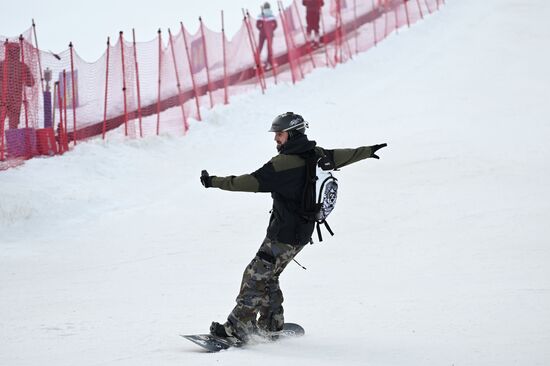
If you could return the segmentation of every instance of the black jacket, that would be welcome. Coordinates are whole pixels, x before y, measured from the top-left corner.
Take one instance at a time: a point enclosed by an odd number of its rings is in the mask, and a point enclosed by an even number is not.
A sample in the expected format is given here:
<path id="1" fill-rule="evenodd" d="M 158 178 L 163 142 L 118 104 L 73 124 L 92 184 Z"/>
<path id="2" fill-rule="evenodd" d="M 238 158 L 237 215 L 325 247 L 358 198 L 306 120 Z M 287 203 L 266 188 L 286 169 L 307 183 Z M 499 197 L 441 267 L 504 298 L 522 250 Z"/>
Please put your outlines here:
<path id="1" fill-rule="evenodd" d="M 319 153 L 324 154 L 334 162 L 335 167 L 339 168 L 372 156 L 372 149 L 367 146 L 354 149 L 341 149 L 327 150 L 316 146 L 316 142 L 308 140 L 305 135 L 299 135 L 284 144 L 279 154 L 259 169 L 252 173 L 239 176 L 218 177 L 212 176 L 212 186 L 225 190 L 234 191 L 259 192 L 271 192 L 273 200 L 273 206 L 267 232 L 267 238 L 292 245 L 303 245 L 309 242 L 314 228 L 314 223 L 306 221 L 300 214 L 301 203 L 305 180 L 306 171 L 305 160 L 301 155 L 315 149 Z"/>

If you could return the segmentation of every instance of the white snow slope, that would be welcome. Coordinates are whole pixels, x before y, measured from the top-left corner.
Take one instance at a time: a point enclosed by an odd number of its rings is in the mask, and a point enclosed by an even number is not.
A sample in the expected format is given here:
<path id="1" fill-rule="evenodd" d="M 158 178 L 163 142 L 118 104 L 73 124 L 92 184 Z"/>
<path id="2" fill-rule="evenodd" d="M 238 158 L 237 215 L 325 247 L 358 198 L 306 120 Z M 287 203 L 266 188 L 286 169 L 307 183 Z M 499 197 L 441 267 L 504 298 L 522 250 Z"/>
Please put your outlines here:
<path id="1" fill-rule="evenodd" d="M 0 173 L 0 365 L 313 365 L 550 365 L 550 126 L 549 122 L 550 66 L 550 5 L 545 0 L 449 0 L 442 11 L 334 70 L 320 69 L 299 84 L 271 87 L 265 96 L 256 91 L 204 113 L 204 122 L 194 122 L 188 137 L 165 136 L 131 140 L 115 138 L 85 142 L 64 156 L 27 162 L 24 166 Z M 387 142 L 379 160 L 368 159 L 339 171 L 340 191 L 338 204 L 330 222 L 337 235 L 307 248 L 297 258 L 307 268 L 306 272 L 292 263 L 281 278 L 287 319 L 304 325 L 307 335 L 302 338 L 207 354 L 178 334 L 206 332 L 212 320 L 223 321 L 233 306 L 243 271 L 264 237 L 271 202 L 269 195 L 225 192 L 201 187 L 198 177 L 202 168 L 216 175 L 250 173 L 276 153 L 272 135 L 266 132 L 274 115 L 290 110 L 300 112 L 310 121 L 309 136 L 326 148 L 351 147 Z M 166 119 L 180 117 L 177 109 L 163 114 Z"/>

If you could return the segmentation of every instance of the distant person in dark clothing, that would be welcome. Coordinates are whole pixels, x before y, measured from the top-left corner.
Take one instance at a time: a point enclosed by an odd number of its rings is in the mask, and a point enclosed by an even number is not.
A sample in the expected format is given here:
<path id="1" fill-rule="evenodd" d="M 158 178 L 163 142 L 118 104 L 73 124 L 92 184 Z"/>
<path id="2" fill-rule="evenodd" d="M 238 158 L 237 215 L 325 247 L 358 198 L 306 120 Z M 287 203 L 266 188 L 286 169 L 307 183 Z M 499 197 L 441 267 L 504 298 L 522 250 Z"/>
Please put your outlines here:
<path id="1" fill-rule="evenodd" d="M 308 40 L 310 41 L 315 45 L 319 45 L 320 41 L 320 36 L 319 27 L 321 12 L 321 8 L 324 4 L 324 0 L 303 0 L 302 2 L 306 9 L 307 36 Z M 313 33 L 313 40 L 311 37 L 311 33 Z"/>
<path id="2" fill-rule="evenodd" d="M 266 65 L 268 64 L 273 68 L 273 40 L 274 32 L 277 27 L 277 22 L 275 18 L 268 2 L 265 2 L 262 7 L 262 11 L 257 20 L 256 26 L 259 31 L 258 59 L 261 60 L 261 55 L 264 44 L 267 40 L 267 49 L 268 53 Z"/>
<path id="3" fill-rule="evenodd" d="M 9 129 L 17 129 L 20 122 L 21 107 L 23 102 L 23 86 L 32 87 L 34 84 L 34 79 L 28 65 L 22 63 L 20 59 L 20 46 L 18 42 L 6 42 L 3 44 L 4 48 L 4 60 L 0 61 L 0 116 L 7 116 L 9 120 Z M 0 123 L 4 123 L 3 119 Z"/>

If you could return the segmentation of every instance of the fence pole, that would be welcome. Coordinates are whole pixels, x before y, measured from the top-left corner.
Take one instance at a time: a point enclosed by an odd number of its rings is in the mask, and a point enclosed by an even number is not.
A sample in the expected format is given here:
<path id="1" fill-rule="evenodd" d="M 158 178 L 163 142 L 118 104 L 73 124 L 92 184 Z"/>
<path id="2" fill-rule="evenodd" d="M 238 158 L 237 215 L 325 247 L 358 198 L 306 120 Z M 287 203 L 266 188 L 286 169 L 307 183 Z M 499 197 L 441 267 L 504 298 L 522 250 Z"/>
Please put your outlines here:
<path id="1" fill-rule="evenodd" d="M 398 16 L 397 7 L 394 6 L 393 9 L 395 17 L 395 28 L 396 34 L 399 34 L 399 23 Z"/>
<path id="2" fill-rule="evenodd" d="M 253 57 L 253 61 L 255 65 L 255 73 L 259 83 L 262 90 L 262 94 L 264 94 L 265 90 L 262 78 L 261 73 L 263 73 L 263 68 L 260 61 L 258 52 L 256 51 L 249 26 L 246 15 L 243 8 L 243 21 L 247 30 L 247 33 Z"/>
<path id="3" fill-rule="evenodd" d="M 292 81 L 294 85 L 296 83 L 296 79 L 293 61 L 293 57 L 291 53 L 291 45 L 290 47 L 287 31 L 288 33 L 285 23 L 283 13 L 283 11 L 279 2 L 278 3 L 278 8 L 281 21 L 285 38 L 285 42 L 287 49 L 288 61 L 290 68 Z"/>
<path id="4" fill-rule="evenodd" d="M 59 82 L 55 82 L 55 86 L 57 89 L 57 97 L 59 109 L 59 117 L 58 134 L 59 150 L 62 155 L 65 151 L 65 145 L 64 140 L 65 140 L 64 136 L 65 136 L 64 132 L 63 123 L 63 108 L 62 106 L 63 102 L 61 96 L 61 90 L 60 92 L 61 86 L 58 84 L 61 82 L 57 81 Z"/>
<path id="5" fill-rule="evenodd" d="M 304 75 L 301 63 L 299 51 L 298 53 L 297 50 L 294 40 L 290 31 L 286 15 L 284 9 L 282 1 L 279 1 L 279 5 L 281 9 L 283 9 L 281 18 L 283 22 L 284 27 L 287 29 L 287 32 L 289 40 L 289 45 L 292 49 L 294 54 L 299 54 L 296 58 L 298 65 L 298 70 L 300 71 L 300 75 L 301 79 L 300 80 L 304 78 Z"/>
<path id="6" fill-rule="evenodd" d="M 161 79 L 162 71 L 162 44 L 161 29 L 159 29 L 157 33 L 158 33 L 158 81 L 157 104 L 157 116 L 156 131 L 156 135 L 158 136 L 160 132 L 160 113 L 161 91 L 161 83 L 162 77 Z"/>
<path id="7" fill-rule="evenodd" d="M 385 1 L 383 5 L 384 11 L 384 39 L 387 38 L 388 34 L 388 13 L 386 4 Z"/>
<path id="8" fill-rule="evenodd" d="M 258 67 L 262 89 L 262 94 L 267 87 L 265 79 L 265 71 L 263 65 L 261 61 L 261 57 L 258 44 L 256 43 L 256 39 L 254 36 L 253 28 L 250 15 L 247 10 L 245 16 L 246 21 L 250 34 L 250 38 L 252 42 L 253 51 L 256 56 L 257 54 L 257 59 L 256 59 Z"/>
<path id="9" fill-rule="evenodd" d="M 107 41 L 106 62 L 106 68 L 105 87 L 104 108 L 104 118 L 102 132 L 102 137 L 103 141 L 105 139 L 106 131 L 106 127 L 108 99 L 108 91 L 109 69 L 110 47 L 110 38 L 108 37 Z"/>
<path id="10" fill-rule="evenodd" d="M 342 23 L 340 15 L 340 0 L 334 0 L 336 4 L 336 14 L 335 18 L 336 22 L 335 35 L 335 51 L 334 58 L 335 64 L 342 62 L 342 27 Z"/>
<path id="11" fill-rule="evenodd" d="M 403 4 L 405 8 L 406 17 L 407 21 L 407 25 L 410 29 L 410 21 L 408 9 L 407 2 L 408 4 L 408 0 L 403 0 Z"/>
<path id="12" fill-rule="evenodd" d="M 428 0 L 424 0 L 424 2 L 428 11 L 428 12 L 431 16 L 432 12 L 432 11 L 428 3 Z"/>
<path id="13" fill-rule="evenodd" d="M 326 65 L 327 67 L 331 66 L 332 67 L 334 66 L 331 61 L 329 56 L 328 49 L 328 43 L 326 37 L 326 32 L 324 18 L 322 14 L 320 14 L 321 24 L 323 31 L 323 42 L 325 51 L 326 61 Z"/>
<path id="14" fill-rule="evenodd" d="M 2 71 L 2 100 L 0 114 L 0 132 L 1 136 L 0 139 L 0 160 L 3 161 L 4 159 L 4 143 L 5 121 L 7 109 L 6 105 L 7 91 L 7 82 L 5 82 L 8 78 L 8 68 L 3 66 Z M 6 39 L 4 46 L 4 51 L 7 46 L 8 40 Z"/>
<path id="15" fill-rule="evenodd" d="M 178 93 L 178 99 L 182 114 L 184 129 L 184 134 L 186 134 L 188 130 L 188 124 L 186 114 L 185 116 L 184 102 L 182 98 L 181 87 L 178 69 L 177 68 L 177 63 L 173 43 L 173 38 L 170 29 L 168 29 L 169 37 L 169 42 L 171 50 L 174 67 L 175 74 L 176 78 L 176 82 Z"/>
<path id="16" fill-rule="evenodd" d="M 26 89 L 26 81 L 27 73 L 25 68 L 26 64 L 25 65 L 24 48 L 24 39 L 22 35 L 20 35 L 19 40 L 20 44 L 21 66 L 21 82 L 23 86 L 23 103 L 25 114 L 25 127 L 27 128 L 29 127 L 28 114 L 28 105 Z"/>
<path id="17" fill-rule="evenodd" d="M 64 94 L 63 103 L 63 108 L 64 114 L 63 118 L 64 122 L 64 143 L 66 144 L 67 150 L 68 152 L 68 128 L 67 121 L 68 123 L 67 110 L 67 86 L 66 75 L 66 71 L 67 70 L 63 69 L 63 96 Z"/>
<path id="18" fill-rule="evenodd" d="M 37 51 L 39 68 L 40 72 L 41 84 L 42 92 L 44 93 L 45 90 L 44 85 L 43 69 L 42 68 L 41 61 L 40 52 L 38 44 L 36 29 L 36 27 L 34 19 L 32 19 L 32 25 L 35 42 L 36 47 Z"/>
<path id="19" fill-rule="evenodd" d="M 119 40 L 121 53 L 122 73 L 122 86 L 123 98 L 124 118 L 125 132 L 125 136 L 128 136 L 128 124 L 127 101 L 126 84 L 125 63 L 124 46 L 123 37 L 123 33 L 121 30 L 119 33 Z"/>
<path id="20" fill-rule="evenodd" d="M 297 52 L 297 48 L 293 37 L 291 32 L 289 28 L 289 23 L 287 20 L 286 13 L 285 16 L 285 23 L 288 30 L 289 38 L 292 46 L 294 50 L 298 55 L 297 59 L 300 73 L 302 80 L 304 77 L 304 73 L 301 61 L 301 56 L 299 52 Z M 282 1 L 280 1 L 281 5 L 282 8 L 284 6 L 283 5 Z M 291 13 L 291 9 L 290 6 L 288 9 L 289 9 Z M 284 10 L 283 13 L 284 15 Z"/>
<path id="21" fill-rule="evenodd" d="M 75 79 L 74 66 L 73 49 L 73 45 L 71 41 L 69 44 L 70 53 L 71 69 L 72 98 L 73 120 L 73 146 L 76 146 L 77 142 L 77 138 L 76 105 L 76 94 Z"/>
<path id="22" fill-rule="evenodd" d="M 181 30 L 182 34 L 183 34 L 186 53 L 186 54 L 188 61 L 189 69 L 191 77 L 192 83 L 193 88 L 195 96 L 195 101 L 198 118 L 199 121 L 202 120 L 200 112 L 199 94 L 198 92 L 197 85 L 195 79 L 194 72 L 191 60 L 188 43 L 186 32 L 186 31 L 182 22 L 180 22 Z"/>
<path id="23" fill-rule="evenodd" d="M 227 70 L 226 49 L 226 40 L 224 26 L 224 13 L 222 9 L 221 13 L 222 29 L 222 49 L 223 53 L 224 75 L 224 103 L 226 106 L 229 102 L 228 95 L 228 85 Z"/>
<path id="24" fill-rule="evenodd" d="M 211 88 L 211 84 L 210 73 L 207 54 L 207 49 L 205 35 L 204 30 L 204 26 L 202 21 L 202 17 L 199 17 L 199 21 L 200 25 L 201 35 L 203 46 L 203 50 L 206 69 L 207 83 L 207 89 L 209 96 L 210 103 L 210 107 L 213 108 L 214 105 L 213 100 Z"/>
<path id="25" fill-rule="evenodd" d="M 357 13 L 356 0 L 353 1 L 354 11 L 354 19 L 355 37 L 355 52 L 357 56 L 358 54 L 358 34 L 357 17 Z"/>
<path id="26" fill-rule="evenodd" d="M 425 19 L 424 18 L 423 12 L 421 7 L 420 2 L 419 0 L 416 0 L 417 5 L 420 13 L 421 19 Z"/>
<path id="27" fill-rule="evenodd" d="M 135 31 L 136 30 L 132 29 L 133 41 L 133 50 L 135 65 L 136 84 L 137 88 L 137 92 L 138 114 L 139 123 L 140 137 L 143 138 L 142 119 L 141 103 L 140 86 L 139 71 L 137 57 L 137 48 L 135 36 Z"/>
<path id="28" fill-rule="evenodd" d="M 373 30 L 374 44 L 375 48 L 377 45 L 377 35 L 376 22 L 377 18 L 374 18 L 372 22 L 373 26 Z M 372 6 L 373 12 L 376 8 L 374 0 L 372 0 Z"/>
<path id="29" fill-rule="evenodd" d="M 340 21 L 340 25 L 342 38 L 344 43 L 347 50 L 348 55 L 350 59 L 353 59 L 353 54 L 351 50 L 351 48 L 349 44 L 349 39 L 348 39 L 342 16 L 342 13 L 341 0 L 338 0 L 338 14 Z"/>
<path id="30" fill-rule="evenodd" d="M 278 82 L 278 66 L 275 62 L 274 60 L 273 49 L 273 42 L 274 32 L 271 38 L 267 38 L 268 58 L 272 68 L 275 86 Z M 263 8 L 261 8 L 262 13 L 263 12 Z M 272 54 L 271 55 L 271 56 L 268 55 Z M 265 73 L 264 76 L 265 78 Z"/>

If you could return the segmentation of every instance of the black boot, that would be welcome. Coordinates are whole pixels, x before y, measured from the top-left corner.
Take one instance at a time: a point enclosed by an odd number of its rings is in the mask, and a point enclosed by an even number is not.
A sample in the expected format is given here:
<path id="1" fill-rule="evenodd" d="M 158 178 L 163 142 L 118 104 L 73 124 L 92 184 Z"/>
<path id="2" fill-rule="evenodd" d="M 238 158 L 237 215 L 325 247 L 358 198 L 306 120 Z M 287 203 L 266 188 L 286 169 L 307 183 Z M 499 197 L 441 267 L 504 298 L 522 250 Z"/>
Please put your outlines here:
<path id="1" fill-rule="evenodd" d="M 226 331 L 224 325 L 217 322 L 212 322 L 211 326 L 210 327 L 210 334 L 214 335 L 214 336 L 226 338 L 229 337 L 229 336 Z"/>

